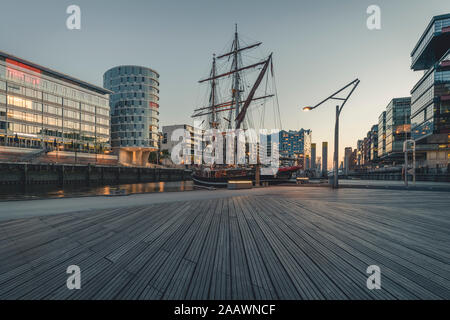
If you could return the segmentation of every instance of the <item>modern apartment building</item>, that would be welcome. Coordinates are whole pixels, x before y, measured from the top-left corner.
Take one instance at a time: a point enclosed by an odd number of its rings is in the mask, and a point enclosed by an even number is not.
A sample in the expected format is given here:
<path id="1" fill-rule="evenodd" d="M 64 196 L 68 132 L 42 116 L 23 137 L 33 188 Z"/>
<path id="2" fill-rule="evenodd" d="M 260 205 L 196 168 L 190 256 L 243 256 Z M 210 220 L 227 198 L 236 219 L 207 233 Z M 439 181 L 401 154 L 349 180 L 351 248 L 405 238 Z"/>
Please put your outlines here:
<path id="1" fill-rule="evenodd" d="M 364 163 L 363 155 L 364 153 L 364 140 L 358 140 L 357 143 L 357 166 L 362 166 Z"/>
<path id="2" fill-rule="evenodd" d="M 381 158 L 386 154 L 386 111 L 384 111 L 380 114 L 378 124 L 378 152 L 378 157 Z"/>
<path id="3" fill-rule="evenodd" d="M 411 97 L 404 97 L 402 98 L 395 98 L 391 100 L 386 109 L 386 150 L 385 157 L 387 157 L 394 162 L 403 161 L 403 144 L 406 139 L 410 139 L 411 127 L 411 120 L 410 116 L 411 112 Z"/>
<path id="4" fill-rule="evenodd" d="M 424 75 L 411 90 L 411 115 L 412 137 L 416 142 L 417 151 L 424 154 L 424 161 L 418 165 L 425 165 L 433 167 L 447 167 L 450 162 L 450 13 L 433 17 L 411 53 L 411 69 L 415 71 L 424 71 Z"/>
<path id="5" fill-rule="evenodd" d="M 150 152 L 158 150 L 159 112 L 159 74 L 152 69 L 140 66 L 125 65 L 115 67 L 104 73 L 104 86 L 113 92 L 110 97 L 111 117 L 111 144 L 113 149 L 119 156 L 119 160 L 122 164 L 129 165 L 146 166 Z"/>
<path id="6" fill-rule="evenodd" d="M 370 156 L 369 158 L 371 163 L 373 163 L 377 161 L 378 159 L 378 133 L 379 135 L 378 128 L 378 124 L 374 125 L 373 125 L 369 133 L 370 139 Z"/>
<path id="7" fill-rule="evenodd" d="M 117 157 L 108 154 L 110 150 L 109 90 L 88 83 L 73 77 L 4 52 L 0 52 L 0 143 L 2 160 L 27 161 L 34 159 L 42 162 L 113 163 L 117 162 Z"/>
<path id="8" fill-rule="evenodd" d="M 365 166 L 369 165 L 370 161 L 370 145 L 371 147 L 370 138 L 370 130 L 367 135 L 363 140 L 363 157 L 362 155 L 363 161 L 363 166 Z"/>

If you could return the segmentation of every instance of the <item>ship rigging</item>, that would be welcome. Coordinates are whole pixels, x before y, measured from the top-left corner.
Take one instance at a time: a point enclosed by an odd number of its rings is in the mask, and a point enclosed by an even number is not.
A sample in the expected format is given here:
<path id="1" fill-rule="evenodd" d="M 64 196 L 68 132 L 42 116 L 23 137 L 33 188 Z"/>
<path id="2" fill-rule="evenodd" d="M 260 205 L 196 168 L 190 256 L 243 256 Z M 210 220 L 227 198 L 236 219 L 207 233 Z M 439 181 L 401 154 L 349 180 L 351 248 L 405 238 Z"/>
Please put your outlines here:
<path id="1" fill-rule="evenodd" d="M 247 53 L 261 47 L 262 41 L 241 46 L 242 41 L 236 26 L 234 37 L 229 51 L 218 56 L 213 55 L 211 71 L 207 77 L 199 81 L 200 85 L 207 82 L 209 89 L 208 99 L 204 106 L 196 108 L 192 117 L 196 119 L 203 118 L 205 126 L 201 129 L 217 129 L 221 131 L 228 129 L 246 129 L 250 128 L 257 129 L 266 128 L 269 123 L 265 111 L 268 100 L 273 99 L 274 113 L 270 120 L 272 120 L 271 128 L 281 128 L 281 122 L 278 103 L 276 97 L 276 91 L 272 53 L 260 60 Z"/>
<path id="2" fill-rule="evenodd" d="M 261 129 L 281 129 L 281 120 L 274 73 L 273 54 L 263 55 L 263 58 L 258 58 L 253 55 L 254 51 L 261 50 L 262 42 L 254 42 L 247 44 L 239 33 L 236 25 L 234 35 L 228 50 L 224 53 L 219 55 L 213 55 L 211 68 L 208 75 L 198 83 L 208 85 L 207 95 L 201 105 L 194 110 L 193 118 L 197 120 L 198 129 L 203 130 L 213 129 L 225 136 L 226 131 L 242 130 L 246 131 L 252 129 L 261 134 Z M 243 165 L 238 163 L 237 137 L 234 137 L 232 163 L 224 164 L 215 164 L 208 167 L 201 167 L 193 172 L 193 179 L 195 183 L 211 186 L 226 186 L 229 180 L 250 180 L 257 184 L 261 181 L 276 183 L 287 181 L 295 171 L 301 167 L 278 168 L 279 163 L 276 157 L 276 169 L 272 174 L 260 175 L 260 153 L 267 151 L 259 145 L 257 153 L 257 162 L 252 165 L 248 162 Z M 272 113 L 266 112 L 269 103 L 272 103 Z M 270 148 L 274 154 L 272 142 Z M 245 149 L 249 150 L 248 144 Z"/>

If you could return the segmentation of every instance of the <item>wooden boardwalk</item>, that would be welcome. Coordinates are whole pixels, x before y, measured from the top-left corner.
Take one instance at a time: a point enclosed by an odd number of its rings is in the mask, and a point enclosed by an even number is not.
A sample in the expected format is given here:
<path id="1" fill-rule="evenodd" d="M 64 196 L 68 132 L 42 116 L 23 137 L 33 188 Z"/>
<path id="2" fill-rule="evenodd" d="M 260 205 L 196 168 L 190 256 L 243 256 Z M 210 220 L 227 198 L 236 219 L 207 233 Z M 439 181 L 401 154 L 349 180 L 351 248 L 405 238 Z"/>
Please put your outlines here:
<path id="1" fill-rule="evenodd" d="M 184 201 L 125 208 L 84 211 L 0 222 L 0 299 L 450 299 L 450 201 L 447 193 L 347 189 L 336 192 L 321 188 L 288 188 L 278 187 L 269 195 L 250 194 L 195 201 Z M 369 290 L 366 285 L 367 277 L 366 270 L 369 265 L 378 265 L 381 269 L 381 290 Z M 78 265 L 81 269 L 81 290 L 68 290 L 66 286 L 68 265 Z"/>

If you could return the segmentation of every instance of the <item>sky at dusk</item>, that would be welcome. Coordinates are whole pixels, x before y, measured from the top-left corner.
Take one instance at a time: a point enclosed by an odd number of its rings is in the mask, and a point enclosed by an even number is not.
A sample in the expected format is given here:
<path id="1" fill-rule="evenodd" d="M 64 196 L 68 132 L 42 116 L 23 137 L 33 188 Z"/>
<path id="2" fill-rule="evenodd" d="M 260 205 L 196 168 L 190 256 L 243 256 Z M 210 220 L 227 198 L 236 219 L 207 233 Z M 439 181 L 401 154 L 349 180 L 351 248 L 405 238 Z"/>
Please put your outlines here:
<path id="1" fill-rule="evenodd" d="M 181 0 L 175 1 L 131 0 L 127 1 L 99 0 L 7 1 L 1 0 L 0 50 L 101 86 L 103 73 L 113 66 L 124 64 L 142 65 L 155 69 L 160 73 L 160 125 L 191 123 L 192 112 L 198 101 L 199 86 L 197 82 L 207 73 L 213 53 L 220 53 L 231 38 L 236 22 L 242 34 L 248 38 L 263 42 L 263 50 L 273 53 L 283 129 L 312 129 L 313 142 L 329 141 L 329 166 L 331 165 L 334 128 L 334 105 L 330 102 L 309 113 L 301 112 L 302 106 L 315 104 L 357 77 L 362 82 L 342 112 L 341 124 L 340 156 L 346 146 L 356 147 L 356 141 L 364 137 L 392 98 L 406 96 L 423 73 L 410 71 L 410 54 L 433 15 L 450 13 L 450 0 L 319 0 L 313 1 L 291 0 L 268 1 L 264 0 Z M 71 3 L 81 7 L 81 30 L 67 30 L 66 25 L 66 9 Z M 381 30 L 370 30 L 366 27 L 367 7 L 374 4 L 381 8 Z"/>

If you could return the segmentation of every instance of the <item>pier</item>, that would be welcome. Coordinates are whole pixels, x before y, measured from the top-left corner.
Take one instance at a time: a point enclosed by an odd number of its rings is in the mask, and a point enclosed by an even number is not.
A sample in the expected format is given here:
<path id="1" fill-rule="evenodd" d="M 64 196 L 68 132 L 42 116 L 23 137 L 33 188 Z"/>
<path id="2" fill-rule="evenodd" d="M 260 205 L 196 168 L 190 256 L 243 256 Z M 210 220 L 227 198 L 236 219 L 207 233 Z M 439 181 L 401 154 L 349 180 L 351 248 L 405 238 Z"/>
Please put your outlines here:
<path id="1" fill-rule="evenodd" d="M 426 191 L 307 188 L 292 185 L 245 190 L 224 190 L 132 195 L 125 197 L 95 197 L 30 201 L 17 201 L 0 205 L 0 299 L 296 299 L 450 299 L 450 233 L 449 198 L 441 192 Z M 81 290 L 69 290 L 66 286 L 67 275 L 66 270 L 70 264 L 81 268 Z M 381 271 L 381 290 L 368 290 L 366 283 L 368 278 L 367 267 L 378 265 Z"/>

